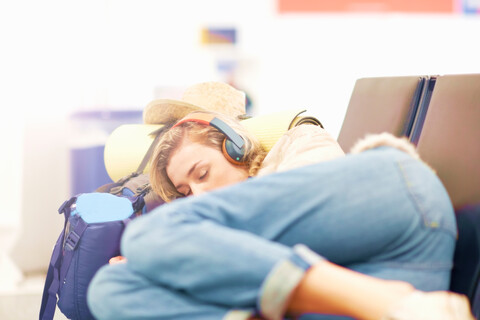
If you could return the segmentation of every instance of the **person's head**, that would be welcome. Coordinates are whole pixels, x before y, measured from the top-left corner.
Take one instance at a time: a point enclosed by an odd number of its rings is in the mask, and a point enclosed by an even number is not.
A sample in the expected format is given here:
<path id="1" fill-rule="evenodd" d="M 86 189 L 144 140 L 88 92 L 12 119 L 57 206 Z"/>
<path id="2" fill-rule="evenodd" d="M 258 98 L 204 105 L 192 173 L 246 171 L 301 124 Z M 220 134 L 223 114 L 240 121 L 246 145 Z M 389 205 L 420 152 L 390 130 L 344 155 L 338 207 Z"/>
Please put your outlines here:
<path id="1" fill-rule="evenodd" d="M 241 137 L 244 143 L 243 150 L 243 158 L 238 161 L 225 155 L 222 150 L 227 135 L 208 122 L 196 120 L 195 112 L 187 116 L 188 120 L 183 119 L 163 134 L 156 148 L 151 161 L 150 178 L 153 190 L 167 202 L 180 197 L 199 194 L 203 192 L 245 180 L 248 176 L 255 176 L 266 154 L 257 139 L 252 135 L 237 121 L 227 116 L 213 112 L 202 112 L 197 114 L 217 119 L 225 124 Z"/>

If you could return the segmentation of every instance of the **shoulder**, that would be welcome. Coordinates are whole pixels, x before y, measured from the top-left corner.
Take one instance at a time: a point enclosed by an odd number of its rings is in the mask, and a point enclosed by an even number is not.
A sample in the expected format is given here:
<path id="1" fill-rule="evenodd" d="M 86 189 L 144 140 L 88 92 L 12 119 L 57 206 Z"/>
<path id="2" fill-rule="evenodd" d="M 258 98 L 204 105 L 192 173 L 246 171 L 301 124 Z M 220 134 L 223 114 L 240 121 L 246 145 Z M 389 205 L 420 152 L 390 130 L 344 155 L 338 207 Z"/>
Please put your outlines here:
<path id="1" fill-rule="evenodd" d="M 331 160 L 345 155 L 343 151 L 335 139 L 324 129 L 318 126 L 310 125 L 300 125 L 289 130 L 283 135 L 270 151 L 265 159 L 259 174 L 262 175 L 278 171 L 282 171 L 305 165 L 323 161 Z"/>

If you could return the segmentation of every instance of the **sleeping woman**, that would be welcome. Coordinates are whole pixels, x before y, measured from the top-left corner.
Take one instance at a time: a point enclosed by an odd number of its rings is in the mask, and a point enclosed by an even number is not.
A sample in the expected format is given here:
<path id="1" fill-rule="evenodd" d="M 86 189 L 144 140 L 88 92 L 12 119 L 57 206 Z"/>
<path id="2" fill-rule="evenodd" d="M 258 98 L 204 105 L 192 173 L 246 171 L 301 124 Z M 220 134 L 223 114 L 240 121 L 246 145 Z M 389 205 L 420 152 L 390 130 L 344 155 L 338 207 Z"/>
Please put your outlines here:
<path id="1" fill-rule="evenodd" d="M 350 154 L 345 155 L 334 139 L 323 128 L 303 124 L 288 131 L 267 155 L 255 138 L 236 121 L 220 114 L 203 112 L 189 114 L 164 134 L 152 158 L 150 180 L 155 192 L 169 202 L 147 215 L 135 219 L 127 228 L 122 239 L 123 262 L 103 267 L 95 276 L 88 290 L 88 304 L 97 319 L 291 319 L 308 315 L 309 319 L 395 319 L 414 320 L 473 319 L 467 298 L 448 291 L 456 234 L 456 227 L 453 209 L 445 189 L 431 168 L 420 160 L 413 146 L 404 140 L 385 134 L 374 136 L 358 144 Z"/>

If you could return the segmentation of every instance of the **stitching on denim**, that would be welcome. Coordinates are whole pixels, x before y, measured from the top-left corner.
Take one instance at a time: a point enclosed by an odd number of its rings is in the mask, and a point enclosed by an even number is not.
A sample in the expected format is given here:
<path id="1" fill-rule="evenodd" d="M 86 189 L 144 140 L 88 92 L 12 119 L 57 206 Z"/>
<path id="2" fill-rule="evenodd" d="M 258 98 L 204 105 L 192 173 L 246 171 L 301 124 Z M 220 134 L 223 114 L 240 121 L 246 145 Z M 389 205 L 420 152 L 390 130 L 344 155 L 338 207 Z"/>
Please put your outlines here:
<path id="1" fill-rule="evenodd" d="M 426 219 L 426 212 L 422 205 L 420 203 L 415 195 L 412 191 L 411 189 L 412 185 L 411 181 L 409 181 L 407 173 L 404 167 L 400 161 L 396 161 L 397 164 L 400 170 L 401 174 L 403 178 L 408 191 L 408 193 L 412 199 L 416 207 L 417 207 L 421 214 L 423 222 L 424 222 L 424 226 L 429 227 L 427 222 Z"/>
<path id="2" fill-rule="evenodd" d="M 439 262 L 413 262 L 407 263 L 409 262 L 395 261 L 383 261 L 385 262 L 370 263 L 370 267 L 376 266 L 380 266 L 390 268 L 395 268 L 413 270 L 441 271 L 446 270 L 451 270 L 453 267 L 453 263 L 449 261 Z M 354 268 L 358 265 L 350 265 L 349 268 Z M 358 264 L 359 267 L 362 264 Z"/>
<path id="3" fill-rule="evenodd" d="M 386 262 L 381 264 L 387 267 L 401 267 L 402 269 L 419 270 L 448 270 L 452 269 L 454 263 L 450 262 L 439 262 L 417 263 L 412 263 L 392 262 Z"/>
<path id="4" fill-rule="evenodd" d="M 409 195 L 412 199 L 414 204 L 418 209 L 421 215 L 423 222 L 423 226 L 432 230 L 436 230 L 448 233 L 456 238 L 456 235 L 452 234 L 451 230 L 449 230 L 440 224 L 439 221 L 435 221 L 429 222 L 427 219 L 427 213 L 425 209 L 411 188 L 413 184 L 409 181 L 407 172 L 402 163 L 403 161 L 398 160 L 396 163 L 399 169 L 404 181 Z"/>

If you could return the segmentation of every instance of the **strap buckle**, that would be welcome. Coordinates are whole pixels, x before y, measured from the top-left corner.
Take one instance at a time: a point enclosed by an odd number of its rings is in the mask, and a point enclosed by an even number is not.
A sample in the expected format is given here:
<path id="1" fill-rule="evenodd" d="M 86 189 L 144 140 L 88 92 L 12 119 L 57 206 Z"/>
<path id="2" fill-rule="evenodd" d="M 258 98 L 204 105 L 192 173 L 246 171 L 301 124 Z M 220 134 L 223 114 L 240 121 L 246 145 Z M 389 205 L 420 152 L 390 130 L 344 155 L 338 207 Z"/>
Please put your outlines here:
<path id="1" fill-rule="evenodd" d="M 80 238 L 80 236 L 73 230 L 71 230 L 67 236 L 65 240 L 65 242 L 64 247 L 68 250 L 72 251 L 75 250 L 79 242 Z"/>

